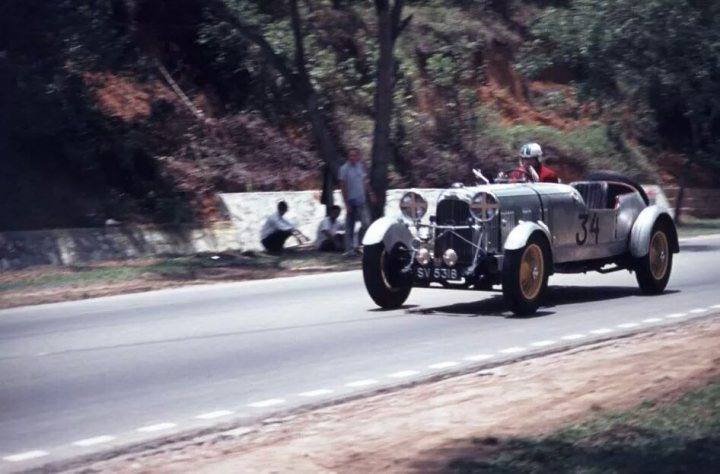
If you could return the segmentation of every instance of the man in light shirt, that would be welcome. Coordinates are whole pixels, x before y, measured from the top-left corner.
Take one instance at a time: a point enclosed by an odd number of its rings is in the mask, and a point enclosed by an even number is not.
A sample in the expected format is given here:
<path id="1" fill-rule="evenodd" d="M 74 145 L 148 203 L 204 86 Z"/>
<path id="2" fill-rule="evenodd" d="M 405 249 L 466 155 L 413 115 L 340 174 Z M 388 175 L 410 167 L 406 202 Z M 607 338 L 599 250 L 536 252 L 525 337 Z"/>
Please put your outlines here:
<path id="1" fill-rule="evenodd" d="M 341 210 L 340 206 L 334 205 L 330 208 L 329 214 L 320 222 L 315 243 L 315 249 L 321 251 L 342 251 L 344 247 L 343 239 L 344 241 L 343 225 L 338 219 Z"/>
<path id="2" fill-rule="evenodd" d="M 341 189 L 346 208 L 345 248 L 348 254 L 360 254 L 355 246 L 354 237 L 355 223 L 360 220 L 361 226 L 358 238 L 358 244 L 362 241 L 363 236 L 370 224 L 370 216 L 366 197 L 374 203 L 374 197 L 369 185 L 368 174 L 365 166 L 361 160 L 361 154 L 359 148 L 351 148 L 348 152 L 348 160 L 340 168 L 338 177 L 341 185 Z"/>
<path id="3" fill-rule="evenodd" d="M 295 236 L 300 244 L 302 244 L 310 240 L 282 216 L 288 211 L 288 204 L 284 201 L 280 201 L 277 206 L 277 212 L 269 216 L 266 221 L 261 230 L 261 243 L 269 254 L 278 255 L 282 253 L 285 242 L 291 235 Z"/>

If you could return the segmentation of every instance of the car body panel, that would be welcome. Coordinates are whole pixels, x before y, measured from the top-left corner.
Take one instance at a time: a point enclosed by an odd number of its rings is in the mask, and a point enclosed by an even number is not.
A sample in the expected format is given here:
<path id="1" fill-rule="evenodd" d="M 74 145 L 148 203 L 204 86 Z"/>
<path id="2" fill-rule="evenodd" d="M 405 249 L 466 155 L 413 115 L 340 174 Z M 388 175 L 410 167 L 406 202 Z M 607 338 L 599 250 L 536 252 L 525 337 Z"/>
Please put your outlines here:
<path id="1" fill-rule="evenodd" d="M 442 256 L 450 248 L 457 254 L 455 267 L 468 284 L 500 270 L 505 251 L 521 249 L 537 231 L 547 239 L 551 267 L 550 272 L 576 272 L 601 269 L 603 265 L 612 263 L 629 268 L 628 257 L 640 257 L 647 254 L 651 231 L 657 219 L 669 217 L 667 210 L 654 206 L 647 206 L 636 189 L 626 183 L 606 181 L 581 181 L 569 184 L 553 183 L 525 183 L 487 184 L 467 187 L 457 184 L 439 193 L 433 220 L 428 223 L 399 219 L 382 218 L 373 224 L 365 235 L 363 244 L 370 245 L 382 242 L 389 253 L 400 242 L 411 254 L 407 271 L 416 277 L 436 274 L 434 268 L 450 268 Z M 480 193 L 490 196 L 497 205 L 491 219 L 479 219 L 473 212 L 473 200 Z M 431 255 L 430 261 L 422 266 L 415 260 L 416 253 L 425 248 Z M 673 243 L 673 251 L 677 253 L 677 245 Z"/>

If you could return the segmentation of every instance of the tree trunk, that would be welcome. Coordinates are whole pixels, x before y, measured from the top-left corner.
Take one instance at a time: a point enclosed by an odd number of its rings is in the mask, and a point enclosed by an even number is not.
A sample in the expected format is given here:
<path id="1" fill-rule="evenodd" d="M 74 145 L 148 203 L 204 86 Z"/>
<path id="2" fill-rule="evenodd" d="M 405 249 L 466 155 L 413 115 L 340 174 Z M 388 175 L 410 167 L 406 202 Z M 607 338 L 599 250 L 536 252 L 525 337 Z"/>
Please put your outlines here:
<path id="1" fill-rule="evenodd" d="M 691 169 L 692 161 L 692 153 L 698 153 L 700 142 L 700 134 L 699 125 L 697 119 L 691 116 L 690 121 L 691 131 L 693 150 L 691 150 L 683 166 L 680 179 L 678 192 L 675 204 L 675 221 L 678 226 L 682 225 L 682 209 L 685 192 Z"/>
<path id="2" fill-rule="evenodd" d="M 393 53 L 396 40 L 411 18 L 404 19 L 401 23 L 401 18 L 404 0 L 396 0 L 391 8 L 388 0 L 375 0 L 378 23 L 379 56 L 377 66 L 377 77 L 375 99 L 375 123 L 372 152 L 372 163 L 370 177 L 371 187 L 375 196 L 375 201 L 371 208 L 371 213 L 373 220 L 383 217 L 386 200 L 388 166 L 393 154 L 393 148 L 391 140 L 391 124 L 392 120 L 396 63 Z"/>
<path id="3" fill-rule="evenodd" d="M 291 86 L 295 100 L 304 107 L 306 115 L 310 124 L 317 151 L 331 177 L 331 184 L 337 176 L 338 160 L 340 146 L 331 124 L 320 108 L 318 97 L 307 72 L 301 20 L 297 0 L 290 0 L 289 4 L 292 30 L 295 43 L 294 68 L 289 64 L 289 60 L 275 51 L 268 41 L 253 26 L 245 24 L 243 20 L 236 15 L 232 15 L 231 21 L 241 35 L 258 46 L 266 58 Z M 332 205 L 332 191 L 326 203 L 326 210 Z M 228 18 L 220 11 L 216 11 L 218 18 Z"/>
<path id="4" fill-rule="evenodd" d="M 327 216 L 333 203 L 333 188 L 337 177 L 339 145 L 331 126 L 320 107 L 319 99 L 307 71 L 302 29 L 297 0 L 290 0 L 291 22 L 295 43 L 295 66 L 297 73 L 295 77 L 295 90 L 298 98 L 304 102 L 306 109 L 306 113 L 310 121 L 313 135 L 320 156 L 325 164 L 323 172 L 323 194 Z"/>

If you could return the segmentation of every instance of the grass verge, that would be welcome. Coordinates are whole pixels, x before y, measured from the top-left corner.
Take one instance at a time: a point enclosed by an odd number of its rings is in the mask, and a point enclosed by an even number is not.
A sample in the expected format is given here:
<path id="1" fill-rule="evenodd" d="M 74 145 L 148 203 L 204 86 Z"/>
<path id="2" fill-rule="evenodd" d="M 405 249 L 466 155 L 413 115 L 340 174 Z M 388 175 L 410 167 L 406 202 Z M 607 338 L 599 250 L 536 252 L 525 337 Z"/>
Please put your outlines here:
<path id="1" fill-rule="evenodd" d="M 257 253 L 241 253 L 203 254 L 188 256 L 90 263 L 68 266 L 44 266 L 4 272 L 0 275 L 0 308 L 109 295 L 196 284 L 250 280 L 324 272 L 360 269 L 360 258 L 346 258 L 334 253 L 321 253 L 303 249 L 290 249 L 278 257 Z"/>
<path id="2" fill-rule="evenodd" d="M 473 440 L 478 446 L 478 451 L 487 453 L 480 459 L 457 459 L 451 462 L 448 471 L 456 473 L 600 473 L 715 473 L 720 465 L 720 379 L 707 386 L 692 391 L 677 400 L 665 404 L 650 399 L 631 410 L 602 415 L 586 423 L 566 427 L 546 437 L 534 438 L 514 438 L 503 440 L 492 438 Z"/>

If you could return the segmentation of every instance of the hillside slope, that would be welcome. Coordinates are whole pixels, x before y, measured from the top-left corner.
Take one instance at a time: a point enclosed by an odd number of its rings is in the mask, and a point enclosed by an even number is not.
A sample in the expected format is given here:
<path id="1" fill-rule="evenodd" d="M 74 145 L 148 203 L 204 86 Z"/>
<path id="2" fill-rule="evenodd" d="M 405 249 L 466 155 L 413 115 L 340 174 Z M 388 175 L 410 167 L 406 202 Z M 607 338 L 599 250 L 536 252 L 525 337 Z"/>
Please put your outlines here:
<path id="1" fill-rule="evenodd" d="M 110 218 L 125 222 L 200 222 L 218 216 L 214 196 L 218 192 L 319 188 L 323 173 L 302 108 L 292 100 L 286 86 L 254 46 L 236 35 L 225 15 L 239 14 L 220 0 L 106 0 L 81 9 L 70 0 L 54 2 L 5 2 L 0 15 L 0 152 L 5 166 L 0 178 L 0 230 L 96 226 Z M 427 0 L 409 2 L 405 12 L 414 16 L 396 51 L 400 66 L 396 97 L 395 140 L 397 151 L 390 173 L 390 186 L 442 186 L 470 175 L 470 168 L 480 166 L 490 172 L 513 165 L 515 151 L 523 141 L 536 140 L 544 144 L 551 163 L 566 180 L 576 179 L 591 168 L 613 168 L 647 180 L 675 180 L 680 161 L 669 153 L 661 163 L 670 171 L 658 173 L 658 162 L 648 159 L 616 122 L 608 125 L 610 116 L 576 100 L 570 71 L 551 71 L 540 81 L 530 82 L 516 73 L 515 56 L 535 15 L 557 1 L 477 2 Z M 326 112 L 341 143 L 370 150 L 375 47 L 374 10 L 351 2 L 312 2 L 312 10 L 303 11 L 309 67 Z M 284 2 L 246 2 L 233 2 L 246 8 L 244 19 L 257 22 L 259 29 L 282 54 L 293 52 Z M 210 4 L 220 5 L 221 15 L 207 13 Z"/>

